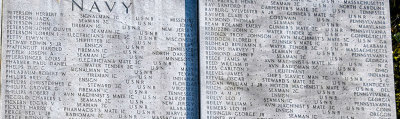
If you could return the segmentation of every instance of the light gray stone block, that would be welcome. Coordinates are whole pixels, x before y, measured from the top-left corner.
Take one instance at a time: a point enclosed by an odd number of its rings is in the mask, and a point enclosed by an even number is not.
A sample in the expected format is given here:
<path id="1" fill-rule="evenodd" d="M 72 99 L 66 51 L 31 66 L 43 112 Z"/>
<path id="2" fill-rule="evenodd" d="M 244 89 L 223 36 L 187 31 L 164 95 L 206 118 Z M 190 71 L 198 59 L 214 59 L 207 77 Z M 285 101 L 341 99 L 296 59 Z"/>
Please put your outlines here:
<path id="1" fill-rule="evenodd" d="M 194 87 L 197 81 L 194 71 L 188 68 L 198 63 L 197 58 L 191 55 L 196 54 L 196 32 L 191 29 L 195 22 L 194 17 L 188 17 L 184 0 L 83 0 L 10 0 L 4 1 L 3 18 L 3 35 L 2 73 L 1 119 L 15 119 L 19 118 L 30 119 L 97 119 L 138 118 L 142 119 L 171 118 L 185 118 L 189 115 L 198 117 L 196 112 L 198 108 L 194 108 L 197 102 L 187 99 L 196 99 L 197 87 Z M 193 105 L 189 109 L 185 105 Z"/>
<path id="2" fill-rule="evenodd" d="M 396 119 L 396 114 L 393 75 L 390 22 L 389 2 L 382 0 L 200 0 L 200 28 L 201 114 L 201 118 L 208 119 L 248 119 L 252 118 L 265 119 L 286 119 L 291 118 L 302 119 L 306 118 L 321 119 L 375 119 L 379 118 Z"/>

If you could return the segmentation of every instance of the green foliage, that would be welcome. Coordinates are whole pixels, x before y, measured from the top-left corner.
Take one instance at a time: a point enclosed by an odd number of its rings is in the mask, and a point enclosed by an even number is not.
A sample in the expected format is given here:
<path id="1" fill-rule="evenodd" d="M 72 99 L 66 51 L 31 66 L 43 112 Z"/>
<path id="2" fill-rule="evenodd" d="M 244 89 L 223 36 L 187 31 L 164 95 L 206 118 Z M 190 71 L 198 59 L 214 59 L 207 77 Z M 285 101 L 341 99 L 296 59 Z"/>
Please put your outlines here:
<path id="1" fill-rule="evenodd" d="M 399 68 L 400 60 L 400 1 L 396 0 L 390 0 L 391 12 L 391 26 L 392 36 L 393 56 L 394 70 L 395 84 L 396 98 L 397 116 L 398 117 L 400 117 L 400 66 Z"/>

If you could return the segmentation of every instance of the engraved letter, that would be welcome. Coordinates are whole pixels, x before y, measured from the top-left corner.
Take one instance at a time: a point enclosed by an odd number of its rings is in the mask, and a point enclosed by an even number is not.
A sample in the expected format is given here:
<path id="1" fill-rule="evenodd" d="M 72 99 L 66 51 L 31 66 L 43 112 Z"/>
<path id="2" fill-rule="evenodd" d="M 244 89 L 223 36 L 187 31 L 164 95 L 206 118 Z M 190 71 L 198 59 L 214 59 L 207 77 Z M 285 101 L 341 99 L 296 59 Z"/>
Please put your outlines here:
<path id="1" fill-rule="evenodd" d="M 126 7 L 126 5 L 123 1 L 122 3 L 126 9 L 126 12 L 127 14 L 130 7 L 132 4 L 131 2 L 128 7 L 127 5 Z"/>
<path id="2" fill-rule="evenodd" d="M 83 0 L 81 0 L 81 5 L 79 7 L 78 2 L 77 4 L 75 0 L 72 0 L 72 11 L 74 11 L 74 5 L 76 5 L 82 12 L 83 10 Z"/>

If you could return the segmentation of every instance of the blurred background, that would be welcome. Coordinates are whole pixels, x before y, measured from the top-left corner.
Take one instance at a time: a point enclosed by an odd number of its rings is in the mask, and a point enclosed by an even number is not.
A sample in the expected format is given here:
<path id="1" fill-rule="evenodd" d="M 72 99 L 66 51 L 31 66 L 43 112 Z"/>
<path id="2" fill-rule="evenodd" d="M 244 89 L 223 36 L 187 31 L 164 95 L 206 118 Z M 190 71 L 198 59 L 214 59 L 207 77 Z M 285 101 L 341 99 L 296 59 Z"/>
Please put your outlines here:
<path id="1" fill-rule="evenodd" d="M 399 57 L 400 51 L 400 0 L 390 0 L 391 22 L 392 41 L 393 51 L 394 72 L 395 87 L 396 97 L 397 116 L 399 119 L 400 115 L 400 71 L 399 63 L 400 65 L 400 55 Z"/>

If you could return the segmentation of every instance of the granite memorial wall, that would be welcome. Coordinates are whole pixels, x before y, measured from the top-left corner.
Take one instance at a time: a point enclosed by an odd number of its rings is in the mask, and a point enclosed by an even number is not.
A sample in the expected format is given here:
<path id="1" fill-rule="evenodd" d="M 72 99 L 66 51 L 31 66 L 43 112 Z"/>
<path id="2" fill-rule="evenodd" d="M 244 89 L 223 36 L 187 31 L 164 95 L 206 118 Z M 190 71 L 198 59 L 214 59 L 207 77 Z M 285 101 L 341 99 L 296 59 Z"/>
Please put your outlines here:
<path id="1" fill-rule="evenodd" d="M 151 119 L 182 119 L 186 118 L 219 119 L 288 119 L 364 119 L 368 118 L 385 119 L 396 119 L 396 113 L 392 61 L 389 2 L 386 0 L 196 0 L 13 0 L 3 1 L 2 16 L 2 38 L 0 115 L 2 119 Z"/>
<path id="2" fill-rule="evenodd" d="M 4 119 L 85 119 L 150 118 L 183 118 L 198 117 L 198 85 L 197 66 L 198 62 L 197 53 L 197 32 L 195 15 L 187 14 L 196 12 L 194 1 L 174 0 L 107 0 L 15 0 L 11 1 L 4 1 L 3 18 L 3 44 L 2 79 L 1 114 Z"/>
<path id="3" fill-rule="evenodd" d="M 340 119 L 395 118 L 395 100 L 393 78 L 389 3 L 384 0 L 200 0 L 200 29 L 201 113 L 201 117 L 205 119 L 228 118 L 261 118 L 265 119 L 274 118 L 284 119 L 289 118 Z"/>

